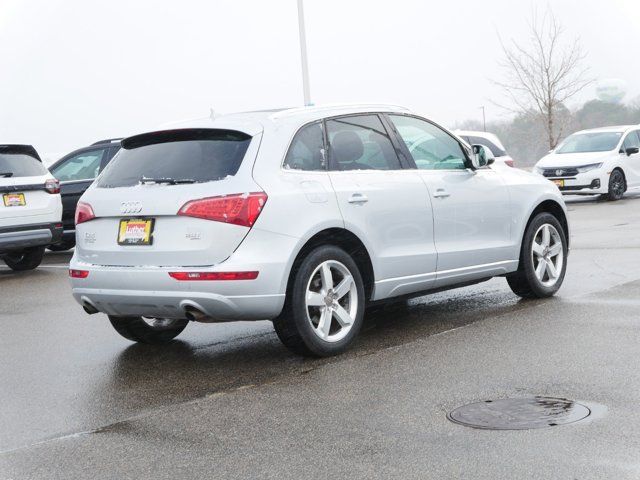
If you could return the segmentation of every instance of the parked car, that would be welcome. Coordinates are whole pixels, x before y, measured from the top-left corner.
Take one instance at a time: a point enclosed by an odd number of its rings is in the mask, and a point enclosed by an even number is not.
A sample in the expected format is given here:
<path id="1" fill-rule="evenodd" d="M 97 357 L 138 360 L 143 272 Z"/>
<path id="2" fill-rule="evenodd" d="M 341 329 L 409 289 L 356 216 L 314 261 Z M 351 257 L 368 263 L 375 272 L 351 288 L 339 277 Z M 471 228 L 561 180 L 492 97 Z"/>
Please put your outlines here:
<path id="1" fill-rule="evenodd" d="M 615 126 L 579 131 L 569 136 L 555 149 L 551 151 L 536 164 L 533 171 L 547 178 L 557 185 L 561 192 L 566 195 L 590 195 L 599 194 L 612 201 L 620 199 L 627 190 L 640 188 L 640 125 Z"/>
<path id="2" fill-rule="evenodd" d="M 53 251 L 65 251 L 75 246 L 75 231 L 74 216 L 77 203 L 80 197 L 118 151 L 120 147 L 120 139 L 109 139 L 96 142 L 89 146 L 74 151 L 66 155 L 51 165 L 50 171 L 60 182 L 63 207 L 63 214 L 62 219 L 64 227 L 63 241 L 48 248 Z"/>
<path id="3" fill-rule="evenodd" d="M 508 153 L 499 138 L 495 134 L 481 131 L 469 131 L 457 130 L 453 132 L 470 145 L 476 144 L 485 146 L 489 148 L 494 156 L 496 164 L 503 164 L 510 167 L 514 167 L 514 161 Z"/>
<path id="4" fill-rule="evenodd" d="M 0 145 L 0 258 L 12 269 L 18 271 L 34 269 L 41 263 L 46 246 L 58 242 L 61 238 L 63 229 L 61 221 L 62 209 L 59 183 L 43 165 L 35 149 L 29 145 L 6 145 Z"/>
<path id="5" fill-rule="evenodd" d="M 512 291 L 523 297 L 548 297 L 558 291 L 565 274 L 569 239 L 565 205 L 558 188 L 537 175 L 511 168 L 489 169 L 493 155 L 481 146 L 470 148 L 447 130 L 400 107 L 365 105 L 300 108 L 280 111 L 244 113 L 185 123 L 171 130 L 149 132 L 124 139 L 118 156 L 81 198 L 76 213 L 76 249 L 69 266 L 73 295 L 88 313 L 106 312 L 114 328 L 124 337 L 136 342 L 161 343 L 176 337 L 190 321 L 272 320 L 280 340 L 295 353 L 322 356 L 343 352 L 360 330 L 366 305 L 481 282 L 495 276 L 506 276 Z"/>

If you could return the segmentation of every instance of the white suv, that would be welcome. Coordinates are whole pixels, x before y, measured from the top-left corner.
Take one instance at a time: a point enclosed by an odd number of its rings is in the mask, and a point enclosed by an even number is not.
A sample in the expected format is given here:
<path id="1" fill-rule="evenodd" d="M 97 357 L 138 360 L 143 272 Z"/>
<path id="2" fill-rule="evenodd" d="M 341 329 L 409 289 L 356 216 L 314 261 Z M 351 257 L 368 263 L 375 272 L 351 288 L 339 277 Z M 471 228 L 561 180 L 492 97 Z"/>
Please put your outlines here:
<path id="1" fill-rule="evenodd" d="M 600 194 L 611 200 L 619 200 L 627 190 L 640 188 L 640 125 L 607 127 L 576 132 L 568 137 L 554 150 L 540 160 L 532 170 L 555 183 L 564 195 L 589 195 Z"/>
<path id="2" fill-rule="evenodd" d="M 76 249 L 69 269 L 74 297 L 88 313 L 105 312 L 118 333 L 134 341 L 153 343 L 169 341 L 181 332 L 190 320 L 204 322 L 272 319 L 279 338 L 296 353 L 329 356 L 344 350 L 360 330 L 366 305 L 484 281 L 495 276 L 505 276 L 514 292 L 523 297 L 553 296 L 563 282 L 568 251 L 568 230 L 565 205 L 557 188 L 539 176 L 516 169 L 486 169 L 493 157 L 480 146 L 471 150 L 445 129 L 400 107 L 370 106 L 317 107 L 236 114 L 187 123 L 171 130 L 150 132 L 124 139 L 119 153 L 82 197 L 77 210 Z"/>
<path id="3" fill-rule="evenodd" d="M 41 263 L 46 246 L 60 241 L 64 229 L 61 222 L 62 210 L 59 182 L 49 173 L 42 163 L 35 149 L 29 145 L 0 145 L 0 257 L 13 270 L 27 270 L 34 269 Z"/>

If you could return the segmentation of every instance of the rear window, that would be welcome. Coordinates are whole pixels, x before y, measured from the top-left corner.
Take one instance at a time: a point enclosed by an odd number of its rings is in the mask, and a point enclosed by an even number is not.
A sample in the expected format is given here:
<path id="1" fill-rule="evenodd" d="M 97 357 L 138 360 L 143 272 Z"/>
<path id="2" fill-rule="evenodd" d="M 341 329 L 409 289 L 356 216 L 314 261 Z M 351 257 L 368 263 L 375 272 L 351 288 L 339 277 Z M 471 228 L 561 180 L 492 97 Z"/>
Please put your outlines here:
<path id="1" fill-rule="evenodd" d="M 157 132 L 131 137 L 122 141 L 122 148 L 106 168 L 97 183 L 97 187 L 105 188 L 124 187 L 155 180 L 165 183 L 200 183 L 219 180 L 236 174 L 242 162 L 251 140 L 250 136 L 241 132 L 229 130 L 191 129 Z"/>
<path id="2" fill-rule="evenodd" d="M 47 170 L 39 160 L 29 155 L 20 153 L 0 153 L 0 178 L 5 177 L 18 177 L 41 176 L 47 173 Z"/>
<path id="3" fill-rule="evenodd" d="M 492 152 L 495 157 L 506 156 L 506 151 L 501 148 L 487 138 L 474 136 L 467 136 L 468 140 L 470 144 L 474 144 L 481 145 L 488 147 Z"/>

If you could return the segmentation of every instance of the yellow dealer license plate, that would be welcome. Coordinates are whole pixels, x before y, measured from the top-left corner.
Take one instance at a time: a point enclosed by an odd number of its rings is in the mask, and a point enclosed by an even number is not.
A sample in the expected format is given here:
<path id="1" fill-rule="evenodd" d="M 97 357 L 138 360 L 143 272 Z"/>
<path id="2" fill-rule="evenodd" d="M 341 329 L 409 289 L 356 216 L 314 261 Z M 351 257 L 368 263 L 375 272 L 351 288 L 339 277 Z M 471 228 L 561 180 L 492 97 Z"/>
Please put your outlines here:
<path id="1" fill-rule="evenodd" d="M 554 183 L 559 187 L 564 187 L 565 183 L 566 182 L 562 179 L 557 179 L 559 180 L 553 180 L 553 184 Z"/>
<path id="2" fill-rule="evenodd" d="M 154 223 L 154 219 L 122 219 L 119 224 L 118 241 L 118 245 L 151 245 L 153 237 L 152 238 Z"/>
<path id="3" fill-rule="evenodd" d="M 25 197 L 24 193 L 7 193 L 3 195 L 4 207 L 22 206 L 26 205 Z"/>

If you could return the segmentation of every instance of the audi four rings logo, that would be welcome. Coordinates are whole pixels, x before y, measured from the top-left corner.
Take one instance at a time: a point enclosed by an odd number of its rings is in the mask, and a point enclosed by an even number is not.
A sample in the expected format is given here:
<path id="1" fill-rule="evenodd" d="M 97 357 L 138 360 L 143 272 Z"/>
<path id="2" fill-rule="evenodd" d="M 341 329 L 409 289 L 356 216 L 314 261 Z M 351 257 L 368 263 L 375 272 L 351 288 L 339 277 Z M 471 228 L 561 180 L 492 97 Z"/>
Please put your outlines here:
<path id="1" fill-rule="evenodd" d="M 559 169 L 555 171 L 556 176 L 561 176 L 563 174 L 563 170 L 561 169 Z"/>
<path id="2" fill-rule="evenodd" d="M 126 214 L 131 214 L 140 213 L 142 210 L 142 206 L 141 202 L 122 202 L 121 205 L 121 213 Z"/>

